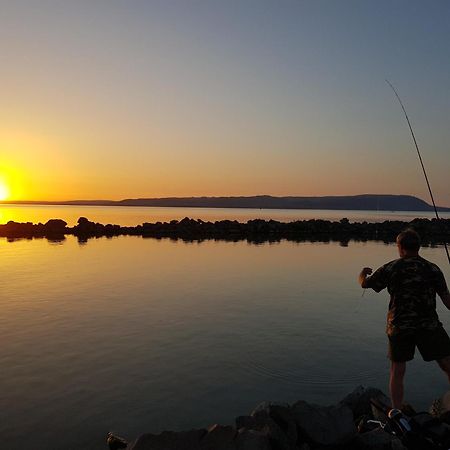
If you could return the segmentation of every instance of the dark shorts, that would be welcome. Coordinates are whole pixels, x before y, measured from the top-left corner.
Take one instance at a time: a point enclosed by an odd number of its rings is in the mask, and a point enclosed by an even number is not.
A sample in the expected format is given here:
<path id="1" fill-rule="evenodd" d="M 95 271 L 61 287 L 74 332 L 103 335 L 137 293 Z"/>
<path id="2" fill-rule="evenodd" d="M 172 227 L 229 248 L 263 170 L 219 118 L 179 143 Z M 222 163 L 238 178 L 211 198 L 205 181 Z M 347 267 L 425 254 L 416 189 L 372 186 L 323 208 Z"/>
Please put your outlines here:
<path id="1" fill-rule="evenodd" d="M 392 361 L 399 362 L 403 362 L 413 360 L 416 346 L 425 361 L 439 360 L 450 355 L 450 338 L 442 326 L 440 326 L 434 330 L 421 330 L 403 333 L 393 336 L 388 336 L 389 344 L 388 358 Z"/>

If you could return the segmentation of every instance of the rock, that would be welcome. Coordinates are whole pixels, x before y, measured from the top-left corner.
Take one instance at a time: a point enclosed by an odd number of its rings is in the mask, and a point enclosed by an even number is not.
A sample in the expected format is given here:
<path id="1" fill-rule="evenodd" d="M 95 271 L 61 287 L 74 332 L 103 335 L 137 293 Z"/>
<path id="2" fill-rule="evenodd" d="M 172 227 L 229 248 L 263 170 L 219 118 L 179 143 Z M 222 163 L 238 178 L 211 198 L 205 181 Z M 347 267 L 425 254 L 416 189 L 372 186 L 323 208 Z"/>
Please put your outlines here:
<path id="1" fill-rule="evenodd" d="M 394 450 L 407 450 L 407 449 L 402 443 L 400 439 L 397 438 L 391 441 L 391 449 Z"/>
<path id="2" fill-rule="evenodd" d="M 236 429 L 230 426 L 224 426 L 216 424 L 209 427 L 208 432 L 200 441 L 200 448 L 203 450 L 236 450 L 236 443 L 235 438 L 237 437 L 237 433 Z"/>
<path id="3" fill-rule="evenodd" d="M 260 219 L 250 220 L 245 223 L 227 220 L 207 222 L 186 217 L 180 221 L 172 220 L 168 223 L 164 222 L 148 223 L 134 227 L 122 227 L 109 224 L 105 225 L 89 221 L 86 217 L 80 217 L 76 226 L 71 228 L 64 227 L 60 224 L 54 224 L 62 234 L 72 234 L 80 238 L 83 243 L 89 238 L 94 237 L 118 235 L 139 235 L 158 238 L 167 237 L 174 239 L 181 238 L 190 242 L 195 240 L 200 241 L 204 239 L 217 239 L 233 241 L 245 239 L 250 243 L 277 242 L 281 239 L 286 239 L 297 242 L 301 242 L 305 240 L 328 242 L 332 240 L 339 241 L 342 245 L 346 245 L 350 239 L 364 240 L 373 239 L 377 240 L 381 239 L 385 242 L 394 242 L 397 234 L 409 224 L 407 222 L 395 221 L 385 221 L 381 223 L 351 222 L 344 218 L 339 222 L 323 220 L 310 220 L 287 222 L 280 222 L 273 220 L 266 221 Z M 43 224 L 34 225 L 30 222 L 20 223 L 10 221 L 5 225 L 0 225 L 0 236 L 9 238 L 30 237 L 39 237 L 59 234 Z M 424 244 L 443 240 L 450 232 L 450 219 L 443 219 L 438 222 L 435 218 L 431 221 L 419 219 L 421 231 L 426 238 Z"/>
<path id="4" fill-rule="evenodd" d="M 341 400 L 340 404 L 348 406 L 352 410 L 354 419 L 357 419 L 364 415 L 370 415 L 372 412 L 370 401 L 373 397 L 374 398 L 385 404 L 390 405 L 390 399 L 380 390 L 376 388 L 365 387 L 360 385 L 356 389 Z"/>
<path id="5" fill-rule="evenodd" d="M 390 407 L 390 400 L 386 401 L 381 400 L 377 399 L 380 403 L 380 407 L 377 407 L 372 404 L 371 407 L 371 414 L 374 419 L 382 422 L 386 422 L 388 418 L 386 413 L 381 407 L 383 404 L 388 410 Z"/>
<path id="6" fill-rule="evenodd" d="M 298 438 L 297 427 L 290 405 L 286 403 L 262 402 L 252 411 L 251 416 L 254 417 L 266 417 L 272 419 L 281 429 L 291 443 L 297 443 Z"/>
<path id="7" fill-rule="evenodd" d="M 450 411 L 445 411 L 447 412 L 442 413 L 439 418 L 443 422 L 450 425 Z"/>
<path id="8" fill-rule="evenodd" d="M 348 442 L 356 435 L 356 428 L 353 421 L 353 414 L 350 408 L 343 404 L 327 407 L 310 404 L 304 401 L 299 401 L 293 405 L 292 410 L 294 418 L 299 430 L 299 434 L 303 437 L 305 441 L 314 447 L 340 445 Z"/>
<path id="9" fill-rule="evenodd" d="M 206 434 L 208 430 L 202 429 L 197 430 L 183 431 L 180 432 L 166 431 L 159 434 L 154 434 L 150 433 L 141 435 L 138 439 L 127 448 L 127 450 L 201 450 L 200 441 Z"/>
<path id="10" fill-rule="evenodd" d="M 110 450 L 117 450 L 122 449 L 127 447 L 128 445 L 127 441 L 123 438 L 114 434 L 115 433 L 109 432 L 107 435 L 107 444 Z"/>
<path id="11" fill-rule="evenodd" d="M 439 398 L 433 401 L 433 402 L 429 409 L 429 413 L 435 417 L 439 418 L 443 421 L 450 424 L 450 391 L 448 391 Z"/>
<path id="12" fill-rule="evenodd" d="M 51 219 L 49 220 L 48 220 L 44 226 L 45 226 L 47 230 L 63 232 L 67 226 L 67 222 L 61 219 Z"/>
<path id="13" fill-rule="evenodd" d="M 262 433 L 255 430 L 250 430 L 245 428 L 241 428 L 238 432 L 236 440 L 236 446 L 237 450 L 272 450 L 267 437 Z"/>
<path id="14" fill-rule="evenodd" d="M 360 450 L 406 450 L 401 441 L 396 437 L 386 432 L 380 428 L 371 431 L 366 433 L 360 434 L 353 440 L 352 444 L 352 448 Z"/>
<path id="15" fill-rule="evenodd" d="M 238 430 L 243 428 L 260 432 L 265 436 L 266 436 L 273 450 L 291 450 L 295 448 L 296 444 L 296 440 L 292 441 L 283 431 L 279 425 L 270 417 L 263 414 L 259 414 L 255 416 L 240 416 L 236 418 L 236 426 Z"/>

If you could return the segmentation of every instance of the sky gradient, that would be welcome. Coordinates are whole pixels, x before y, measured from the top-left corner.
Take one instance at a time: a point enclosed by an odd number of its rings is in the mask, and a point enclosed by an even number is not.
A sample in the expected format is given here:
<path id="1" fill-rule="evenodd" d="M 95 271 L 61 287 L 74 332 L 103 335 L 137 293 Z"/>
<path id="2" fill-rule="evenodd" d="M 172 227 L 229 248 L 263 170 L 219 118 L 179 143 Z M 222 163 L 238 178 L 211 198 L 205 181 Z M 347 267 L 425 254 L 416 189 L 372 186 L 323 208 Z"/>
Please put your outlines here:
<path id="1" fill-rule="evenodd" d="M 369 193 L 411 194 L 430 200 L 402 110 L 384 79 L 388 78 L 396 87 L 405 104 L 416 134 L 438 205 L 450 206 L 450 57 L 450 3 L 446 1 L 254 1 L 139 0 L 51 1 L 0 0 L 0 178 L 9 187 L 11 200 L 117 199 L 138 197 L 246 195 L 347 195 Z"/>

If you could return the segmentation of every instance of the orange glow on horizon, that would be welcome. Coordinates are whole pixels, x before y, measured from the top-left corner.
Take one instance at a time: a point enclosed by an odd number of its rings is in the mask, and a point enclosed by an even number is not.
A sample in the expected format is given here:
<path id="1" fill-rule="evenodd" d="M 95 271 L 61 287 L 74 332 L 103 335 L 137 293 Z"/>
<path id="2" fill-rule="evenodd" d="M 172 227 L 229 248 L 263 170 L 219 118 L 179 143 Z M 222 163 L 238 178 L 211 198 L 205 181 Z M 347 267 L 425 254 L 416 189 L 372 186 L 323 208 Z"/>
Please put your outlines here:
<path id="1" fill-rule="evenodd" d="M 23 131 L 12 128 L 1 130 L 0 136 L 0 201 L 31 200 L 48 200 L 56 190 L 61 197 L 65 198 L 66 185 L 61 189 L 62 181 L 71 174 L 67 167 L 65 153 L 58 139 L 48 133 L 33 130 Z"/>

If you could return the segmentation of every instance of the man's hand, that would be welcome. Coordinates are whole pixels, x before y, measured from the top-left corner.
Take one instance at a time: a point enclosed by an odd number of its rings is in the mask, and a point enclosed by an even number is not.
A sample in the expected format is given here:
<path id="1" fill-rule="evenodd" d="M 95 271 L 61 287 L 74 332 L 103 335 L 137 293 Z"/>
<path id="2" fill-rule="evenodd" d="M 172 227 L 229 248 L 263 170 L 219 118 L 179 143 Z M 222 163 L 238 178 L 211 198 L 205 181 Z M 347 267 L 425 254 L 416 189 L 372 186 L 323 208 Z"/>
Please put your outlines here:
<path id="1" fill-rule="evenodd" d="M 367 287 L 366 282 L 368 274 L 369 275 L 373 272 L 372 268 L 366 267 L 364 267 L 360 273 L 359 276 L 358 281 L 362 288 L 366 288 Z"/>

